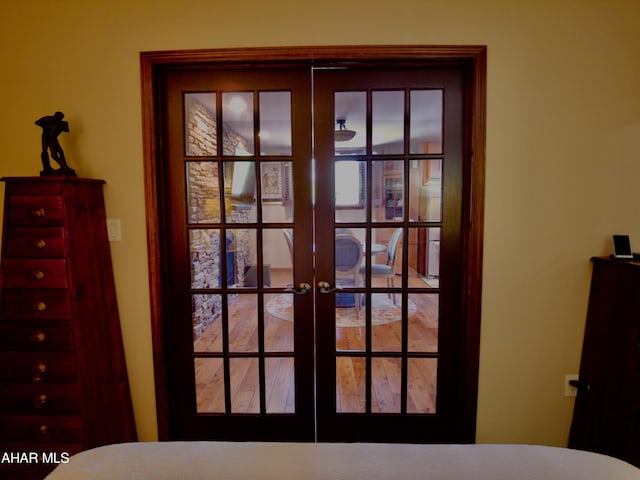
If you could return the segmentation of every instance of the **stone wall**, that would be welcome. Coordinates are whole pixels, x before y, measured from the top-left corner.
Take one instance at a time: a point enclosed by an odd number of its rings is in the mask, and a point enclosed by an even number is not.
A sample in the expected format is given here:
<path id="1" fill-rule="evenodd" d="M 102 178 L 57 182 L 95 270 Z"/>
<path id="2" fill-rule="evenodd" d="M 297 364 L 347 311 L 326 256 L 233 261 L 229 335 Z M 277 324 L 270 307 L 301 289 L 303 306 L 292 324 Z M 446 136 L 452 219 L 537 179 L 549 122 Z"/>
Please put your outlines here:
<path id="1" fill-rule="evenodd" d="M 226 272 L 222 272 L 222 252 L 231 252 L 227 257 L 227 269 L 231 268 L 228 263 L 233 262 L 230 283 L 226 287 L 244 287 L 244 274 L 247 267 L 252 262 L 250 230 L 242 229 L 227 230 L 227 247 L 222 251 L 220 244 L 220 229 L 195 229 L 190 231 L 191 283 L 192 289 L 217 289 L 222 287 L 222 275 L 227 276 Z M 193 295 L 192 306 L 192 316 L 194 340 L 200 337 L 204 331 L 221 313 L 222 309 L 221 305 L 222 299 L 221 295 L 214 294 Z M 247 213 L 243 211 L 235 211 L 231 214 L 235 222 L 242 223 L 247 223 Z M 236 295 L 229 295 L 230 303 Z"/>
<path id="2" fill-rule="evenodd" d="M 216 119 L 204 106 L 188 95 L 185 97 L 186 137 L 186 154 L 189 156 L 217 156 L 217 138 Z"/>
<path id="3" fill-rule="evenodd" d="M 216 156 L 218 143 L 216 123 L 216 118 L 207 108 L 192 97 L 188 95 L 185 98 L 186 136 L 186 154 L 189 156 Z M 223 156 L 232 156 L 236 154 L 236 149 L 238 148 L 244 151 L 249 151 L 253 150 L 249 141 L 247 140 L 225 124 L 223 127 Z"/>
<path id="4" fill-rule="evenodd" d="M 218 175 L 218 163 L 211 161 L 196 161 L 187 163 L 187 173 L 188 215 L 190 223 L 220 223 L 220 197 Z"/>
<path id="5" fill-rule="evenodd" d="M 217 289 L 222 287 L 221 276 L 227 274 L 221 271 L 222 265 L 221 259 L 224 252 L 233 250 L 233 255 L 226 260 L 233 262 L 233 285 L 242 286 L 244 282 L 244 271 L 250 260 L 251 242 L 249 231 L 240 229 L 227 230 L 227 239 L 229 243 L 225 249 L 221 248 L 221 230 L 218 228 L 190 229 L 191 288 L 196 289 Z M 187 168 L 188 202 L 188 210 L 189 224 L 221 222 L 218 162 L 204 160 L 202 161 L 190 161 Z M 185 97 L 186 124 L 186 155 L 198 157 L 217 155 L 217 133 L 215 117 L 201 104 L 189 96 Z M 206 328 L 221 315 L 222 296 L 218 294 L 194 294 L 192 298 L 192 316 L 194 340 L 200 337 Z M 236 146 L 246 149 L 246 142 L 238 135 L 225 128 L 225 155 L 234 155 Z M 241 224 L 249 222 L 249 211 L 233 210 L 227 213 L 227 222 Z"/>

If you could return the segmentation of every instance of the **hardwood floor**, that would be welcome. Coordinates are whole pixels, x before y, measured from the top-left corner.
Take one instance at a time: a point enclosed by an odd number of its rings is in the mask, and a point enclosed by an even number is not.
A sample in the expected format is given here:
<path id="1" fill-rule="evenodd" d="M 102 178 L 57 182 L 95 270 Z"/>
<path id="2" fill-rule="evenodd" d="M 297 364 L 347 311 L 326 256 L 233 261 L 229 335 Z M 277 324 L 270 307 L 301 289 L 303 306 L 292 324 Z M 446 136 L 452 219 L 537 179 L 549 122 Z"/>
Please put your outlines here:
<path id="1" fill-rule="evenodd" d="M 375 355 L 371 360 L 372 385 L 370 410 L 374 413 L 399 413 L 401 409 L 401 392 L 402 370 L 401 359 L 394 355 L 402 350 L 402 329 L 400 306 L 389 309 L 383 324 L 377 324 L 375 319 L 371 328 L 371 350 Z M 293 322 L 270 314 L 266 306 L 277 294 L 266 294 L 264 300 L 264 350 L 275 354 L 265 359 L 265 407 L 267 413 L 293 413 L 295 406 L 294 371 L 293 350 Z M 336 408 L 338 412 L 366 412 L 366 359 L 357 354 L 366 350 L 366 330 L 363 323 L 368 313 L 363 305 L 360 314 L 362 326 L 336 327 L 336 348 L 339 353 L 336 363 Z M 438 353 L 438 295 L 430 293 L 409 293 L 408 311 L 407 352 Z M 239 293 L 229 304 L 229 348 L 230 352 L 258 353 L 258 295 Z M 407 413 L 435 413 L 437 370 L 437 358 L 409 358 L 407 364 Z M 230 358 L 230 392 L 232 413 L 260 413 L 258 357 Z M 195 358 L 197 409 L 198 413 L 225 413 L 223 360 L 219 358 Z M 222 352 L 222 329 L 219 317 L 194 342 L 194 352 Z M 416 277 L 409 286 L 425 287 L 424 282 Z M 278 271 L 272 271 L 272 276 L 277 284 Z M 385 297 L 385 293 L 374 293 L 371 297 Z M 383 310 L 374 307 L 374 317 Z M 345 312 L 354 307 L 339 309 Z"/>

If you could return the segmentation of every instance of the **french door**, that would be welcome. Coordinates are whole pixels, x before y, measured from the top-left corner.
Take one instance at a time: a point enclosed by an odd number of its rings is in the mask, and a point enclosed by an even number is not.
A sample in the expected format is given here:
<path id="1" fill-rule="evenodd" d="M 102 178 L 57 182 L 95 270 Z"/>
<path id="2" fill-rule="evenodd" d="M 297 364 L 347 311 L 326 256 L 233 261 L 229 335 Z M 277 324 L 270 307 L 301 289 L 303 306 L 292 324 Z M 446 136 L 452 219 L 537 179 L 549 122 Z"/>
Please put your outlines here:
<path id="1" fill-rule="evenodd" d="M 472 440 L 461 419 L 469 418 L 467 394 L 461 376 L 478 374 L 464 367 L 469 345 L 465 339 L 464 257 L 466 113 L 465 69 L 458 65 L 356 65 L 299 63 L 283 65 L 222 65 L 167 69 L 163 72 L 159 100 L 159 199 L 159 261 L 162 271 L 163 337 L 159 357 L 163 367 L 170 439 L 451 442 Z"/>
<path id="2" fill-rule="evenodd" d="M 317 395 L 317 433 L 319 439 L 358 441 L 460 441 L 456 427 L 457 363 L 462 352 L 456 342 L 461 316 L 461 264 L 460 260 L 463 123 L 463 78 L 460 70 L 445 68 L 387 68 L 325 69 L 314 72 L 314 128 L 317 192 L 316 211 L 316 278 L 330 280 L 333 292 L 316 295 Z M 362 255 L 354 277 L 349 277 L 351 236 L 361 244 Z M 341 321 L 350 302 L 356 301 L 353 324 Z M 354 139 L 343 141 L 341 131 L 356 131 Z M 349 172 L 357 171 L 358 182 Z"/>

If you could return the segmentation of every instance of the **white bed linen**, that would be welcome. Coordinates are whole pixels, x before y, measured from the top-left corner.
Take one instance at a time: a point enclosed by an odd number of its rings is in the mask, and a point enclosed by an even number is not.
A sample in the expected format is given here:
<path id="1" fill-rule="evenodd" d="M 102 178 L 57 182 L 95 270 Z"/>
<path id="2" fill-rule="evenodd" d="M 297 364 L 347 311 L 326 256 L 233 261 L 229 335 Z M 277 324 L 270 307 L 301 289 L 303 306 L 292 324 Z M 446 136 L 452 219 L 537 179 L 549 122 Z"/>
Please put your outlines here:
<path id="1" fill-rule="evenodd" d="M 236 480 L 375 480 L 379 479 L 408 480 L 426 479 L 433 480 L 640 480 L 640 470 L 627 463 L 607 456 L 562 448 L 520 445 L 449 445 L 286 443 L 184 442 L 131 443 L 106 446 L 83 452 L 72 457 L 69 463 L 60 465 L 46 480 Z"/>

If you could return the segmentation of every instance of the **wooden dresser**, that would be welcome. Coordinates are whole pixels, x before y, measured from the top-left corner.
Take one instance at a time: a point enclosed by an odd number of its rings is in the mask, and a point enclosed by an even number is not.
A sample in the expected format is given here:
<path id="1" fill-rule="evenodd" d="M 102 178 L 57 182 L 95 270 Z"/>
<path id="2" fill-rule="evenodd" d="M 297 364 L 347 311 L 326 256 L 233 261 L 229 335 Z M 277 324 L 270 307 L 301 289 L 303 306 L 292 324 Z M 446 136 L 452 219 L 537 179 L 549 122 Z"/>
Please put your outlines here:
<path id="1" fill-rule="evenodd" d="M 136 436 L 121 336 L 103 199 L 103 181 L 70 177 L 23 177 L 1 179 L 6 183 L 3 232 L 0 314 L 0 459 L 0 479 L 41 478 L 69 455 L 82 450 L 102 445 L 135 440 Z"/>
<path id="2" fill-rule="evenodd" d="M 640 467 L 640 263 L 602 258 L 594 258 L 592 279 L 580 370 L 580 378 L 571 429 L 569 447 L 602 453 L 619 458 Z"/>

